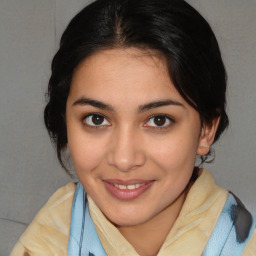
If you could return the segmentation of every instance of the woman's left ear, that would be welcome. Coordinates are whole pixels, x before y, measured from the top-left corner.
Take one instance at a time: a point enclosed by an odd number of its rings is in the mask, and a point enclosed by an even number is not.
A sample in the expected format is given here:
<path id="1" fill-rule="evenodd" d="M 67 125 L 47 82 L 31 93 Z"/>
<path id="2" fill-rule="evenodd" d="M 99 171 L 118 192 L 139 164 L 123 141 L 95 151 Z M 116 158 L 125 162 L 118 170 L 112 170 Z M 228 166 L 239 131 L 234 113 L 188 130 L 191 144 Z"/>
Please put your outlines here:
<path id="1" fill-rule="evenodd" d="M 203 124 L 203 126 L 201 130 L 197 152 L 198 155 L 206 155 L 210 151 L 210 147 L 214 141 L 215 135 L 219 124 L 220 118 L 221 117 L 218 117 L 214 119 L 209 123 L 207 123 Z"/>

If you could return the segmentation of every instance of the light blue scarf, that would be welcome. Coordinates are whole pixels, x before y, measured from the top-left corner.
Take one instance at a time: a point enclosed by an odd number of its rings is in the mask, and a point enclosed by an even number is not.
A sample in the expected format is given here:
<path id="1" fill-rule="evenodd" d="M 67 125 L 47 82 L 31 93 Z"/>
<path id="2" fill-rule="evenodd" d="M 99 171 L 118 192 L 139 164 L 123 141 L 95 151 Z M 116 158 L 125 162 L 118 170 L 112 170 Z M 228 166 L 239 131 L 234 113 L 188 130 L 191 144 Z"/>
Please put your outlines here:
<path id="1" fill-rule="evenodd" d="M 202 256 L 240 256 L 246 244 L 252 235 L 255 226 L 251 215 L 242 204 L 239 199 L 232 194 L 230 192 L 218 221 Z M 82 185 L 78 182 L 73 201 L 71 216 L 70 237 L 68 247 L 68 256 L 107 256 L 98 237 L 94 224 L 90 216 L 86 195 L 86 193 Z"/>
<path id="2" fill-rule="evenodd" d="M 68 248 L 68 256 L 107 256 L 102 246 L 98 236 L 93 222 L 90 216 L 89 211 L 86 194 L 82 185 L 78 182 L 76 189 L 73 201 L 71 216 L 70 234 Z"/>
<path id="3" fill-rule="evenodd" d="M 208 243 L 202 256 L 240 256 L 242 253 L 255 228 L 255 222 L 254 224 L 252 216 L 237 197 L 230 192 L 225 204 L 221 214 Z"/>

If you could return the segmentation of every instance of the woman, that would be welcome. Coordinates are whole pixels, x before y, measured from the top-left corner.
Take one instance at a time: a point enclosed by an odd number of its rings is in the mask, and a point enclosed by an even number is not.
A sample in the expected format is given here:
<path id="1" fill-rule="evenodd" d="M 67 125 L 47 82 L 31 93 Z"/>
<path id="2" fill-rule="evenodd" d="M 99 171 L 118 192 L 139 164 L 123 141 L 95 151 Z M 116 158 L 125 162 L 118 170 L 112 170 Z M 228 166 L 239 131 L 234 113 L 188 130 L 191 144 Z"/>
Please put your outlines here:
<path id="1" fill-rule="evenodd" d="M 183 0 L 98 0 L 89 5 L 73 18 L 62 37 L 60 47 L 52 62 L 52 75 L 49 82 L 48 101 L 45 111 L 45 123 L 51 138 L 56 145 L 58 158 L 64 169 L 68 172 L 65 153 L 70 152 L 79 184 L 71 183 L 57 191 L 40 211 L 14 248 L 12 255 L 208 255 L 256 255 L 256 235 L 252 217 L 237 197 L 216 185 L 208 171 L 195 166 L 196 156 L 201 156 L 202 163 L 209 159 L 211 145 L 217 140 L 228 125 L 228 118 L 225 111 L 226 75 L 217 41 L 209 25 L 200 14 Z"/>

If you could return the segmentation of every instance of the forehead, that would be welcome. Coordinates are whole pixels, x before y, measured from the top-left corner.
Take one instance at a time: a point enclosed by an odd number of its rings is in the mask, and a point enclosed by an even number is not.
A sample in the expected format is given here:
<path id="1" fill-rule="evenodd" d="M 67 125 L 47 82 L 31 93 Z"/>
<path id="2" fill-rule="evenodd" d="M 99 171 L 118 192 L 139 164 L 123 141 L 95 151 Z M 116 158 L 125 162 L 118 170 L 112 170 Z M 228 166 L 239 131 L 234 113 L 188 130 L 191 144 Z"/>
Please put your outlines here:
<path id="1" fill-rule="evenodd" d="M 76 69 L 72 81 L 70 93 L 71 96 L 78 95 L 76 96 L 96 97 L 100 100 L 104 100 L 107 98 L 113 101 L 119 98 L 127 101 L 130 98 L 138 98 L 142 101 L 152 101 L 158 98 L 164 98 L 169 97 L 178 99 L 184 102 L 184 100 L 178 92 L 173 84 L 169 75 L 166 63 L 165 58 L 155 51 L 148 51 L 131 48 L 126 49 L 113 49 L 100 51 L 85 59 Z"/>

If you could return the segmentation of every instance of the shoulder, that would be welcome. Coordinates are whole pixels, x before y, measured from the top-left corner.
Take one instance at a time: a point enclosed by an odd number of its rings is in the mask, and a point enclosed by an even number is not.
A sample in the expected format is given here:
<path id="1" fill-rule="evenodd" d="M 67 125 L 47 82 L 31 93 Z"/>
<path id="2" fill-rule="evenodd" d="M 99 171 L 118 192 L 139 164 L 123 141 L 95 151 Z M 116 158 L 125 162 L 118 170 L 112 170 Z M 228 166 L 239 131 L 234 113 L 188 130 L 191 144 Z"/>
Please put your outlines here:
<path id="1" fill-rule="evenodd" d="M 242 256 L 255 256 L 256 254 L 256 228 L 255 228 L 253 233 L 244 250 Z"/>
<path id="2" fill-rule="evenodd" d="M 35 255 L 39 256 L 44 255 L 67 255 L 67 249 L 69 236 L 70 222 L 72 203 L 76 185 L 73 183 L 69 183 L 62 187 L 55 192 L 43 207 L 42 207 L 26 230 L 22 235 L 13 250 L 11 256 Z"/>
<path id="3" fill-rule="evenodd" d="M 227 247 L 228 248 L 227 253 L 232 248 L 235 250 L 237 248 L 234 252 L 234 256 L 236 251 L 240 250 L 241 247 L 241 255 L 251 256 L 252 255 L 256 255 L 256 238 L 255 223 L 252 215 L 243 204 L 240 199 L 230 192 L 226 205 L 228 207 L 224 207 L 224 213 L 226 209 L 226 214 L 229 218 L 225 218 L 225 222 L 223 225 L 227 224 L 227 219 L 230 219 L 230 223 L 232 228 L 230 230 L 229 237 L 226 241 Z M 235 243 L 230 242 L 232 237 L 235 238 Z"/>

